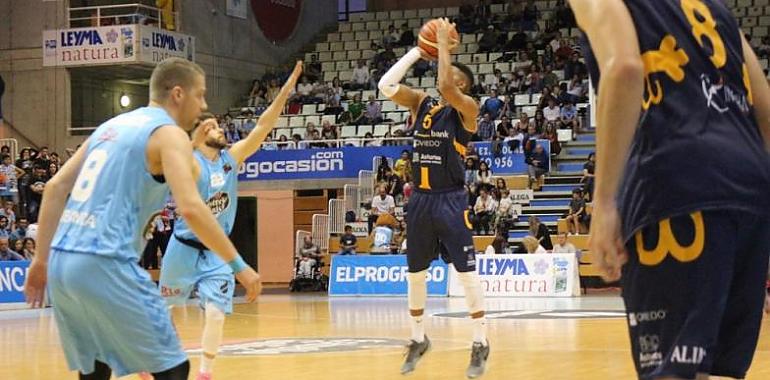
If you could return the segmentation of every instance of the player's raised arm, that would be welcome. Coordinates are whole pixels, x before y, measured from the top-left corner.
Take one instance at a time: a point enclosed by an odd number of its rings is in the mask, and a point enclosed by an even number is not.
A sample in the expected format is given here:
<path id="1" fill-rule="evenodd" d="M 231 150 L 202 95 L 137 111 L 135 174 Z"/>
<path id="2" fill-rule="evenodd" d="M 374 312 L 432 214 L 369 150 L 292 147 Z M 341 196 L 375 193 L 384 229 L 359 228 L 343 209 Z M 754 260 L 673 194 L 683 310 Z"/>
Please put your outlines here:
<path id="1" fill-rule="evenodd" d="M 38 221 L 38 230 L 36 244 L 36 252 L 28 273 L 25 284 L 24 291 L 27 302 L 33 307 L 42 307 L 46 287 L 47 269 L 51 243 L 66 204 L 67 199 L 74 185 L 86 155 L 88 143 L 86 141 L 77 151 L 46 184 L 42 198 Z"/>
<path id="2" fill-rule="evenodd" d="M 415 47 L 410 50 L 384 74 L 378 83 L 378 88 L 380 92 L 397 104 L 408 108 L 413 116 L 417 115 L 418 109 L 421 103 L 428 95 L 424 91 L 413 89 L 401 83 L 400 82 L 411 67 L 421 58 L 428 60 L 431 58 L 418 47 Z"/>
<path id="3" fill-rule="evenodd" d="M 591 229 L 591 250 L 597 257 L 606 279 L 615 280 L 620 276 L 619 270 L 626 257 L 621 235 L 621 225 L 615 200 L 629 152 L 631 142 L 640 117 L 644 86 L 643 69 L 637 35 L 630 13 L 622 0 L 569 0 L 580 28 L 586 32 L 596 57 L 602 76 L 598 89 L 597 136 L 594 207 Z"/>
<path id="4" fill-rule="evenodd" d="M 450 31 L 456 27 L 445 18 L 440 18 L 437 32 L 438 54 L 438 89 L 444 99 L 455 109 L 462 115 L 463 122 L 463 126 L 468 132 L 475 133 L 477 129 L 476 118 L 479 112 L 479 107 L 475 100 L 460 89 L 455 81 L 450 53 Z M 466 76 L 471 75 L 466 80 L 472 80 L 472 73 L 465 73 Z M 467 90 L 470 90 L 470 83 L 466 83 Z"/>
<path id="5" fill-rule="evenodd" d="M 744 74 L 744 79 L 749 81 L 748 85 L 750 93 L 750 100 L 753 104 L 756 119 L 765 142 L 766 149 L 770 152 L 770 89 L 766 78 L 755 54 L 753 50 L 741 33 L 743 52 L 745 61 L 748 72 Z"/>
<path id="6" fill-rule="evenodd" d="M 247 289 L 247 298 L 250 302 L 255 300 L 260 290 L 259 277 L 256 272 L 245 264 L 235 248 L 199 194 L 193 177 L 192 154 L 192 147 L 188 137 L 182 129 L 175 126 L 165 126 L 155 130 L 148 143 L 148 151 L 150 156 L 159 155 L 163 173 L 174 197 L 177 207 L 177 212 L 183 218 L 201 242 L 212 250 L 231 266 L 238 279 Z"/>
<path id="7" fill-rule="evenodd" d="M 234 144 L 229 151 L 239 165 L 241 163 L 258 150 L 261 144 L 274 127 L 292 91 L 295 87 L 298 79 L 302 72 L 302 61 L 297 61 L 292 73 L 274 100 L 270 105 L 260 116 L 256 126 L 245 139 Z"/>

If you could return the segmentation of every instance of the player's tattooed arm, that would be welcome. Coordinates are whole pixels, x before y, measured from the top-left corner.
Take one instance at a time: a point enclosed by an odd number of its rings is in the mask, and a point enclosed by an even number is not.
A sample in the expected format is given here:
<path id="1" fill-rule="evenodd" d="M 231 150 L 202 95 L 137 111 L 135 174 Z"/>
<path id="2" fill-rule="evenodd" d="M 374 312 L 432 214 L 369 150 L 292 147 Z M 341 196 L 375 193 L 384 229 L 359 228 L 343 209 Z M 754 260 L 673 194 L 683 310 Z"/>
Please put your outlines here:
<path id="1" fill-rule="evenodd" d="M 269 133 L 273 130 L 284 107 L 302 72 L 303 62 L 297 61 L 293 71 L 290 76 L 284 84 L 274 100 L 270 105 L 260 116 L 256 126 L 245 139 L 234 144 L 229 151 L 239 165 L 240 164 L 257 151 Z"/>

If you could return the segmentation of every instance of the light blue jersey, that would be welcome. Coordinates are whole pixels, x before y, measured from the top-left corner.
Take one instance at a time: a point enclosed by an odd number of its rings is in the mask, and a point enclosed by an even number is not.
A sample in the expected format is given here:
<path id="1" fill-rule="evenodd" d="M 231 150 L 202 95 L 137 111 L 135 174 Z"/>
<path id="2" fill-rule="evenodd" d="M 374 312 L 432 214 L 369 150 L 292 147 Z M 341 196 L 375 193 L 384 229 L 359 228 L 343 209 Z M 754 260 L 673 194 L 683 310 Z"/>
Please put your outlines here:
<path id="1" fill-rule="evenodd" d="M 387 227 L 382 226 L 378 226 L 374 229 L 373 250 L 377 252 L 386 252 L 390 251 L 390 244 L 392 240 L 393 234 L 392 229 Z"/>
<path id="2" fill-rule="evenodd" d="M 232 312 L 232 299 L 235 286 L 232 269 L 218 256 L 204 247 L 181 217 L 175 224 L 173 237 L 170 241 L 162 261 L 160 281 L 161 293 L 169 305 L 184 305 L 195 288 L 202 307 L 209 302 L 228 314 Z M 222 150 L 217 160 L 210 160 L 197 150 L 194 154 L 200 165 L 201 170 L 197 183 L 198 190 L 225 232 L 229 234 L 232 230 L 237 208 L 237 162 L 227 150 Z"/>
<path id="3" fill-rule="evenodd" d="M 152 107 L 144 107 L 111 119 L 100 126 L 89 139 L 87 155 L 67 203 L 52 243 L 52 248 L 62 251 L 90 254 L 120 259 L 137 261 L 141 250 L 144 227 L 153 220 L 153 213 L 162 208 L 168 193 L 168 185 L 154 179 L 147 169 L 146 146 L 150 135 L 160 126 L 177 124 L 164 109 Z"/>
<path id="4" fill-rule="evenodd" d="M 227 235 L 232 230 L 237 208 L 237 163 L 230 153 L 226 150 L 221 151 L 218 159 L 211 161 L 200 152 L 197 150 L 193 153 L 201 168 L 200 175 L 197 182 L 198 190 Z M 184 220 L 180 218 L 174 225 L 174 235 L 186 239 L 199 241 Z"/>
<path id="5" fill-rule="evenodd" d="M 160 126 L 177 124 L 164 109 L 156 108 L 142 108 L 114 118 L 101 125 L 89 139 L 87 154 L 52 242 L 52 252 L 48 270 L 49 292 L 60 337 L 70 369 L 86 374 L 93 372 L 95 360 L 106 363 L 118 377 L 139 372 L 158 373 L 175 367 L 187 360 L 171 322 L 166 305 L 147 271 L 137 265 L 143 230 L 153 218 L 153 213 L 162 207 L 169 191 L 162 177 L 155 180 L 147 170 L 146 147 L 150 135 Z"/>

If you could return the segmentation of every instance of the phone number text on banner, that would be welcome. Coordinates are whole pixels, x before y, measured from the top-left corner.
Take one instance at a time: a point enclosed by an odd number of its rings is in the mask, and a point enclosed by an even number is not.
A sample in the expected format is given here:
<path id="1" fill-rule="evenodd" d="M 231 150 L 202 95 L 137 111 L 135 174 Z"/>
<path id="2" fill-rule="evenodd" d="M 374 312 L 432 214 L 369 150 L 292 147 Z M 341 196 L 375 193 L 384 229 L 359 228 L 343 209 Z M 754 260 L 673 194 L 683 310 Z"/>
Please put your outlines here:
<path id="1" fill-rule="evenodd" d="M 28 267 L 30 263 L 29 261 L 0 261 L 0 303 L 19 303 L 24 302 L 23 286 L 26 278 Z"/>
<path id="2" fill-rule="evenodd" d="M 361 256 L 345 256 L 335 255 L 332 259 L 330 276 L 329 295 L 342 295 L 346 296 L 361 295 L 384 295 L 407 296 L 407 264 L 405 255 Z M 435 296 L 446 296 L 448 285 L 448 267 L 443 261 L 435 260 L 427 272 L 427 285 L 428 295 Z"/>
<path id="3" fill-rule="evenodd" d="M 548 297 L 567 297 L 579 295 L 579 280 L 576 256 L 572 254 L 547 254 L 503 255 L 476 255 L 477 270 L 486 296 L 493 297 L 516 297 L 520 296 L 533 297 L 541 296 Z M 463 296 L 465 293 L 454 269 L 450 269 L 450 279 L 449 296 Z"/>
<path id="4" fill-rule="evenodd" d="M 492 147 L 492 143 L 488 142 L 474 142 L 473 145 L 479 155 L 479 159 L 486 162 L 491 170 L 495 175 L 508 174 L 525 174 L 528 170 L 528 166 L 525 161 L 525 155 L 522 153 L 514 153 L 508 143 L 502 143 L 500 147 L 499 154 L 494 154 Z M 541 144 L 549 157 L 550 147 L 550 142 L 547 140 L 537 140 L 537 144 Z"/>

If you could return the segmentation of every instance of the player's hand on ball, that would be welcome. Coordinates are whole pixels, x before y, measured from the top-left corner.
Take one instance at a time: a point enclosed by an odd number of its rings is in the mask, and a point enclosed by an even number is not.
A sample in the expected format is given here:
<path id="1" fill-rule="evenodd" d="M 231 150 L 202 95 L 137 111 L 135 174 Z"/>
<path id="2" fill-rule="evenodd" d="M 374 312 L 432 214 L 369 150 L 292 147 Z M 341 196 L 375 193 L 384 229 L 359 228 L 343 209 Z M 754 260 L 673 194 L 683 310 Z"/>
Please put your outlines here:
<path id="1" fill-rule="evenodd" d="M 444 44 L 448 46 L 451 44 L 456 43 L 455 41 L 450 41 L 450 32 L 455 29 L 455 24 L 450 22 L 447 18 L 438 18 L 439 24 L 437 29 L 437 33 L 436 38 L 439 45 Z"/>
<path id="2" fill-rule="evenodd" d="M 47 263 L 37 260 L 33 260 L 28 271 L 24 286 L 24 292 L 27 303 L 33 308 L 38 308 L 43 307 L 47 280 Z"/>
<path id="3" fill-rule="evenodd" d="M 595 257 L 595 264 L 603 274 L 602 277 L 606 282 L 613 282 L 619 280 L 621 275 L 621 268 L 629 258 L 624 246 L 621 235 L 621 222 L 616 204 L 612 201 L 595 201 L 592 217 L 589 245 L 591 251 Z"/>
<path id="4" fill-rule="evenodd" d="M 250 267 L 234 275 L 236 278 L 246 289 L 246 298 L 248 302 L 254 302 L 257 298 L 261 292 L 262 288 L 261 281 L 259 274 Z"/>

